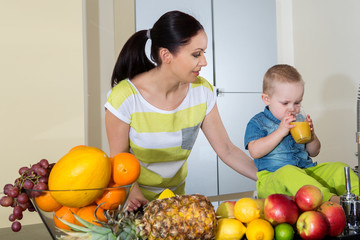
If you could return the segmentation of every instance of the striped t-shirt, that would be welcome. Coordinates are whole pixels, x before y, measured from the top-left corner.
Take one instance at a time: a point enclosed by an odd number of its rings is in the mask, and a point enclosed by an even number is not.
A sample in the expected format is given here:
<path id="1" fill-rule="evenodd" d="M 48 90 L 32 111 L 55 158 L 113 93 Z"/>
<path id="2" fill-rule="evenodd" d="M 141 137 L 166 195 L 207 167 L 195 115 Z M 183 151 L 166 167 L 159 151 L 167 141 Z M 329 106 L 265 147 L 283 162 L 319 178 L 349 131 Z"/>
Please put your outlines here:
<path id="1" fill-rule="evenodd" d="M 187 159 L 191 151 L 194 144 L 204 117 L 211 111 L 215 104 L 216 100 L 216 92 L 214 88 L 208 81 L 199 76 L 196 82 L 191 83 L 187 95 L 183 101 L 176 109 L 168 111 L 155 107 L 145 100 L 135 86 L 128 79 L 122 81 L 113 88 L 110 93 L 105 106 L 109 111 L 121 120 L 130 125 L 129 140 L 130 138 L 130 152 L 134 154 L 141 163 L 141 172 L 138 183 L 145 197 L 152 201 L 160 192 L 166 188 L 173 190 L 176 194 L 184 194 L 185 179 L 187 174 Z"/>

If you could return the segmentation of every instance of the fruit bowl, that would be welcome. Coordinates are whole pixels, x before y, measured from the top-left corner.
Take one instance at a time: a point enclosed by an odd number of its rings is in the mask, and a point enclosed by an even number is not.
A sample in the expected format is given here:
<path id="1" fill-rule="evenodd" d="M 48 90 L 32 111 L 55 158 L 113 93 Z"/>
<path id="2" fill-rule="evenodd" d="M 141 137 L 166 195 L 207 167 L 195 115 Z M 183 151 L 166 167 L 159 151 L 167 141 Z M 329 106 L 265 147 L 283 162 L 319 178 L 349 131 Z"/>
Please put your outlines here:
<path id="1" fill-rule="evenodd" d="M 42 221 L 45 225 L 52 239 L 89 239 L 87 234 L 80 235 L 73 229 L 88 227 L 90 222 L 92 228 L 101 228 L 109 232 L 114 230 L 108 227 L 107 223 L 113 221 L 119 213 L 124 212 L 127 199 L 133 185 L 128 185 L 124 186 L 115 186 L 104 188 L 83 189 L 69 190 L 43 190 L 25 189 L 25 190 Z M 83 204 L 83 199 L 89 196 L 96 196 L 95 200 L 84 206 L 77 204 L 79 203 Z"/>

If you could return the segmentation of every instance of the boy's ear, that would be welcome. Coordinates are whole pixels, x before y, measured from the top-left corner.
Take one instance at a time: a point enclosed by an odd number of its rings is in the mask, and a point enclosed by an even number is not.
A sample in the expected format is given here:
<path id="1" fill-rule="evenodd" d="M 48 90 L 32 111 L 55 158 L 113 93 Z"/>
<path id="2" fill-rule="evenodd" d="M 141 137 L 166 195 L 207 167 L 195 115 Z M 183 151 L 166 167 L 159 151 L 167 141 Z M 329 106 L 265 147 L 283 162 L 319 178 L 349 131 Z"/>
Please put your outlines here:
<path id="1" fill-rule="evenodd" d="M 270 102 L 269 97 L 267 94 L 263 93 L 261 96 L 262 100 L 265 104 L 265 105 L 269 105 L 269 100 Z"/>
<path id="2" fill-rule="evenodd" d="M 166 48 L 161 48 L 159 54 L 162 61 L 162 63 L 170 63 L 171 61 L 172 55 L 168 49 Z"/>

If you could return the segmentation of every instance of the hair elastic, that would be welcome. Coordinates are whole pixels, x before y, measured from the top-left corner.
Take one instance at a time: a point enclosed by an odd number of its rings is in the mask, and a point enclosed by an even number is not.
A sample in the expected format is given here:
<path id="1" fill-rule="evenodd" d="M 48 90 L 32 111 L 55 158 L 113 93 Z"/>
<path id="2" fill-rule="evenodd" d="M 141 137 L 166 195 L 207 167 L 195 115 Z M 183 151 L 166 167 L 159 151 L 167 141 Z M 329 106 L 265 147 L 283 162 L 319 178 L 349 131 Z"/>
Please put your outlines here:
<path id="1" fill-rule="evenodd" d="M 147 38 L 151 40 L 151 38 L 150 33 L 151 29 L 148 29 L 146 33 Z"/>

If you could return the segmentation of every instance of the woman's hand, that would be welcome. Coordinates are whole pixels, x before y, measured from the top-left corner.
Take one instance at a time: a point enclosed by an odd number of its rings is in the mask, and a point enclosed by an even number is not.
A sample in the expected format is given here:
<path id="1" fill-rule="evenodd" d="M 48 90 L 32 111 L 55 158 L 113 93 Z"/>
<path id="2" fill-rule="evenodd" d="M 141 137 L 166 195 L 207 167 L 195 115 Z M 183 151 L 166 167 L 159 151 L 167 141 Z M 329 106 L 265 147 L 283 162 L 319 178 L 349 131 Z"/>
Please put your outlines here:
<path id="1" fill-rule="evenodd" d="M 127 211 L 131 211 L 129 212 L 135 211 L 142 206 L 148 203 L 149 202 L 143 195 L 137 183 L 135 183 L 128 197 L 127 203 L 126 205 Z"/>

